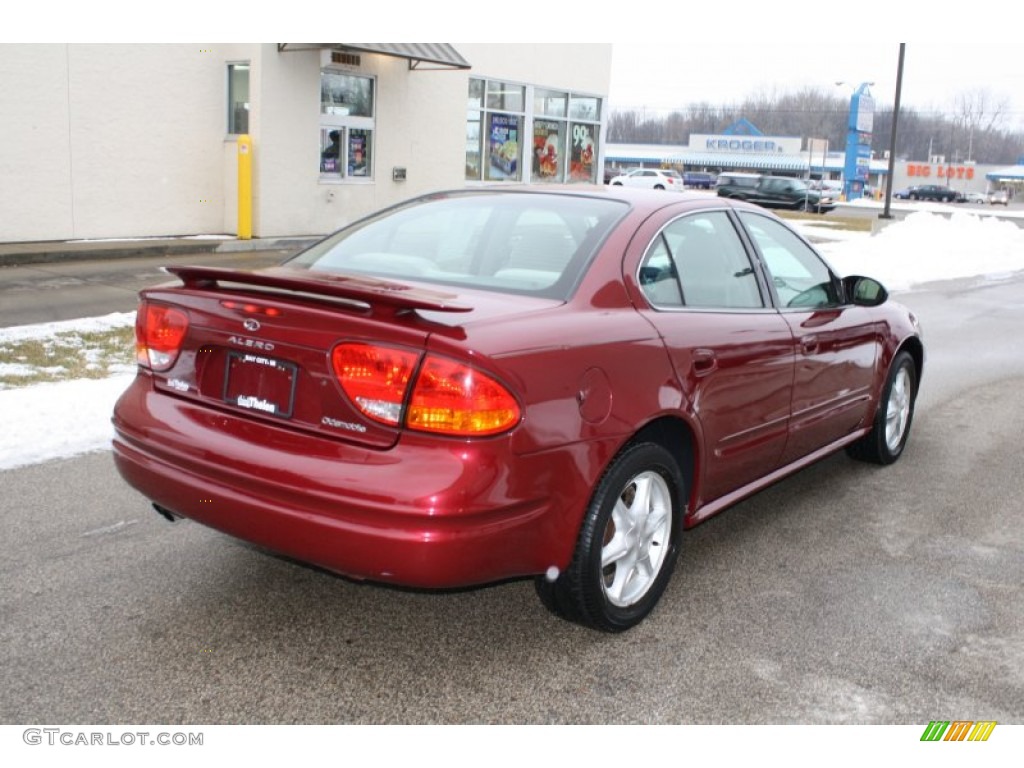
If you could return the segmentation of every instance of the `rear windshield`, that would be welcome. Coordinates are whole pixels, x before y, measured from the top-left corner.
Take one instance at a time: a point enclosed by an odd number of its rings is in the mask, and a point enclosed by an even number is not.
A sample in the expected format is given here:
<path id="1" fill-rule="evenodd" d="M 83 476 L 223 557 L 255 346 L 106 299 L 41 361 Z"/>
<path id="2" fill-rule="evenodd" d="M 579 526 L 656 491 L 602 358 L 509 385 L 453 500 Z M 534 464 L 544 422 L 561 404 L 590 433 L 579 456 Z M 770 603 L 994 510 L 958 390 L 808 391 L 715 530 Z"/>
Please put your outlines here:
<path id="1" fill-rule="evenodd" d="M 464 192 L 419 199 L 353 224 L 287 261 L 289 267 L 334 273 L 359 273 L 390 279 L 402 279 L 564 299 L 570 295 L 608 231 L 630 210 L 626 201 L 579 196 L 507 192 Z"/>

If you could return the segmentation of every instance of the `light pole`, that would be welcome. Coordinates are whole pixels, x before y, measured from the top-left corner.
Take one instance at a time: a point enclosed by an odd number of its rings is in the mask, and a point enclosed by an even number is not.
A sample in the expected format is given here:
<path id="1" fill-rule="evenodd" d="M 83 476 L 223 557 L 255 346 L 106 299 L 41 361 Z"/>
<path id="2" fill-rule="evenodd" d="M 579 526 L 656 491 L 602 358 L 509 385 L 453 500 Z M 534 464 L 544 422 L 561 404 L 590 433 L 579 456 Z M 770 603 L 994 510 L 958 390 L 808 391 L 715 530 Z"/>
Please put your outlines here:
<path id="1" fill-rule="evenodd" d="M 895 164 L 897 137 L 897 127 L 900 110 L 905 51 L 905 43 L 900 43 L 894 104 L 890 142 L 888 165 L 888 182 L 886 186 L 884 208 L 880 218 L 885 219 L 892 219 L 891 208 L 891 202 Z"/>
<path id="2" fill-rule="evenodd" d="M 836 86 L 845 85 L 854 89 L 851 98 L 848 118 L 844 170 L 844 192 L 846 200 L 854 200 L 862 197 L 864 185 L 869 178 L 871 151 L 871 134 L 873 125 L 874 101 L 868 88 L 875 82 L 863 82 L 855 88 L 849 83 L 842 81 L 836 81 Z"/>

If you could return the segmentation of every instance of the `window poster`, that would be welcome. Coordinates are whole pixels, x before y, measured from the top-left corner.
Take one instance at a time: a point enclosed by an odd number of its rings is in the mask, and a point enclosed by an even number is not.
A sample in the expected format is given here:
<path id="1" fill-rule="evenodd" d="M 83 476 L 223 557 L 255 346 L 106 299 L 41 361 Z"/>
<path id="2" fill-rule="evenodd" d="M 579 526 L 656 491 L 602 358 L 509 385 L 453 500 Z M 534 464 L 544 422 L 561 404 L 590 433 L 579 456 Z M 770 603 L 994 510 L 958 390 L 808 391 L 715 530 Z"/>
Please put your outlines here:
<path id="1" fill-rule="evenodd" d="M 519 134 L 519 116 L 504 114 L 490 114 L 489 146 L 490 165 L 488 176 L 489 180 L 518 179 Z"/>
<path id="2" fill-rule="evenodd" d="M 596 183 L 596 160 L 597 154 L 594 136 L 597 126 L 593 125 L 573 123 L 571 128 L 570 181 Z"/>
<path id="3" fill-rule="evenodd" d="M 320 132 L 321 154 L 320 169 L 321 173 L 339 173 L 341 169 L 340 160 L 340 151 L 341 147 L 340 142 L 341 130 L 335 129 L 321 128 Z"/>
<path id="4" fill-rule="evenodd" d="M 561 133 L 564 124 L 554 121 L 534 120 L 532 175 L 534 181 L 559 181 Z"/>
<path id="5" fill-rule="evenodd" d="M 348 158 L 348 176 L 368 176 L 369 158 L 368 137 L 369 131 L 356 129 L 351 129 L 349 133 Z"/>

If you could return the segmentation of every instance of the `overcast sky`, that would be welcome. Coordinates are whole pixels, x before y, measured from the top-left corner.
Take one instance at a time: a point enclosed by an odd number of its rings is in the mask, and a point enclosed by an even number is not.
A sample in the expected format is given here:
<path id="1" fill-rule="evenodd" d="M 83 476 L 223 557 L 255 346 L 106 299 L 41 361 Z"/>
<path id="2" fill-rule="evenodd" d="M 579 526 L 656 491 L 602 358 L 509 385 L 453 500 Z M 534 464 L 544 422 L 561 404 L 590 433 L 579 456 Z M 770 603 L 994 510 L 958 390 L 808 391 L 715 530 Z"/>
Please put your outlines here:
<path id="1" fill-rule="evenodd" d="M 840 41 L 779 43 L 742 42 L 729 45 L 720 38 L 708 43 L 685 43 L 685 54 L 674 48 L 646 43 L 613 43 L 612 73 L 609 102 L 614 110 L 640 106 L 654 111 L 671 109 L 703 101 L 716 105 L 736 103 L 753 94 L 792 91 L 807 86 L 848 98 L 853 88 L 834 84 L 841 80 L 855 87 L 864 82 L 876 83 L 870 89 L 878 106 L 894 104 L 900 43 L 845 44 Z M 1006 124 L 1024 127 L 1024 57 L 1016 50 L 978 43 L 954 44 L 906 43 L 902 92 L 902 106 L 925 110 L 953 111 L 955 96 L 964 92 L 986 91 L 992 103 L 1006 102 L 1010 109 Z"/>
<path id="2" fill-rule="evenodd" d="M 920 110 L 952 111 L 956 94 L 986 88 L 994 102 L 1010 102 L 1007 124 L 1024 130 L 1024 57 L 1017 42 L 1001 31 L 1018 23 L 991 5 L 962 2 L 950 5 L 876 0 L 821 4 L 776 0 L 715 0 L 701 3 L 636 0 L 620 3 L 487 4 L 477 0 L 433 0 L 421 3 L 396 3 L 358 4 L 344 10 L 320 0 L 296 0 L 257 7 L 200 0 L 182 0 L 143 14 L 136 0 L 52 0 L 48 4 L 23 5 L 0 29 L 0 42 L 175 42 L 308 40 L 320 39 L 455 40 L 486 42 L 614 42 L 610 100 L 612 108 L 645 107 L 665 111 L 705 100 L 716 105 L 737 103 L 753 93 L 794 90 L 806 85 L 838 93 L 850 93 L 835 81 L 876 83 L 871 89 L 878 105 L 893 104 L 900 37 L 908 41 L 902 103 Z M 559 75 L 553 72 L 551 85 L 558 85 Z"/>

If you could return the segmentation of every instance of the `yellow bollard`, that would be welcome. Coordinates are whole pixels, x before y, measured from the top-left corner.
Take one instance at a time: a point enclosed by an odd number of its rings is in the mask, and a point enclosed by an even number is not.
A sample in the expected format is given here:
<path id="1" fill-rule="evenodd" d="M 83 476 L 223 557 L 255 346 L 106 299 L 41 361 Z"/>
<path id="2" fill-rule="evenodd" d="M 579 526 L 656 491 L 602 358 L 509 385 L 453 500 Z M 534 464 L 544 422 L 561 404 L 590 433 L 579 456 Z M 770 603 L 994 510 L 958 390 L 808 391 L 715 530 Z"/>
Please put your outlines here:
<path id="1" fill-rule="evenodd" d="M 237 143 L 237 153 L 238 181 L 237 185 L 238 199 L 237 209 L 238 215 L 237 235 L 239 239 L 247 240 L 252 238 L 252 141 L 248 133 L 238 136 Z"/>

